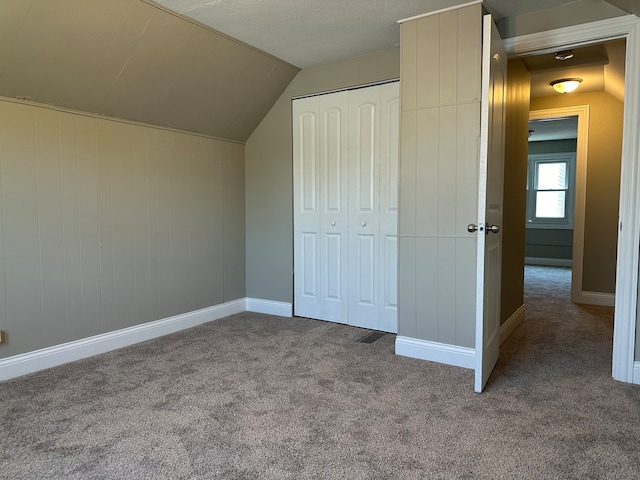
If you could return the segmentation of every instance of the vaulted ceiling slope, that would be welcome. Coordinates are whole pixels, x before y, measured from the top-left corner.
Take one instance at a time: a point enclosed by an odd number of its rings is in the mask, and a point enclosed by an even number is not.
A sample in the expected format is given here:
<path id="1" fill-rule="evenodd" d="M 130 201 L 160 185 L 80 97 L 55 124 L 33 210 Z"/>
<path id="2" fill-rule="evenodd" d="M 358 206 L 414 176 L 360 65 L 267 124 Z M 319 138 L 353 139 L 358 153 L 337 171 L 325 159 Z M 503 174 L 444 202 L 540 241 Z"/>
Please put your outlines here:
<path id="1" fill-rule="evenodd" d="M 293 78 L 301 68 L 399 47 L 399 19 L 465 3 L 469 0 L 73 0 L 0 0 L 0 96 L 25 99 L 40 103 L 179 129 L 240 141 L 246 140 Z M 503 31 L 521 34 L 624 14 L 623 10 L 638 13 L 637 0 L 485 0 L 484 4 L 499 20 Z"/>
<path id="2" fill-rule="evenodd" d="M 143 0 L 1 0 L 0 5 L 0 96 L 23 99 L 103 115 L 148 123 L 244 142 L 298 71 L 295 67 L 277 58 Z"/>

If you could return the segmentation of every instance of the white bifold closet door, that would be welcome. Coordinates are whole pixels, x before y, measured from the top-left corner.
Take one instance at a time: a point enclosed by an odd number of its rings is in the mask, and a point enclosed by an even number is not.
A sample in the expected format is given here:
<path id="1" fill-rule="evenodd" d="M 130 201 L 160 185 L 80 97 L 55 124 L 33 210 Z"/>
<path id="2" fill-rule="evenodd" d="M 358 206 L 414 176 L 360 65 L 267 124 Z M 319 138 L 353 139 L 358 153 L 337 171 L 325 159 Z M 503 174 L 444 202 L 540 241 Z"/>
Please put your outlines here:
<path id="1" fill-rule="evenodd" d="M 398 82 L 293 100 L 294 195 L 294 315 L 337 322 L 391 332 L 397 332 L 397 238 L 399 101 Z"/>

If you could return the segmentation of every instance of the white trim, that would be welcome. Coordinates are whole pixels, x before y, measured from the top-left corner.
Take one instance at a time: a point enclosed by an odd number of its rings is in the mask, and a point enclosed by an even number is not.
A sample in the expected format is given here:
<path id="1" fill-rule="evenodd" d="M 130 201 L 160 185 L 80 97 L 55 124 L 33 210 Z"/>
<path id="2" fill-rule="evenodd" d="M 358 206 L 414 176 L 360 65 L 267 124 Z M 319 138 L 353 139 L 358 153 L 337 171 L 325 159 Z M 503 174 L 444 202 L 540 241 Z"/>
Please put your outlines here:
<path id="1" fill-rule="evenodd" d="M 555 266 L 560 267 L 572 267 L 572 260 L 570 259 L 551 258 L 543 257 L 525 257 L 525 265 Z"/>
<path id="2" fill-rule="evenodd" d="M 573 226 L 569 225 L 555 224 L 557 225 L 551 224 L 542 224 L 528 223 L 524 226 L 528 229 L 537 230 L 535 229 L 548 230 L 572 230 Z"/>
<path id="3" fill-rule="evenodd" d="M 426 13 L 403 19 L 397 21 L 398 25 L 406 22 L 423 18 L 452 11 L 482 3 L 482 0 L 475 0 L 467 3 L 462 4 L 455 6 L 449 7 Z"/>
<path id="4" fill-rule="evenodd" d="M 407 337 L 397 336 L 395 344 L 395 353 L 402 356 L 441 363 L 471 369 L 475 369 L 475 349 L 428 341 Z"/>
<path id="5" fill-rule="evenodd" d="M 6 380 L 110 351 L 193 327 L 231 315 L 245 311 L 245 299 L 239 299 L 203 309 L 102 334 L 14 356 L 0 360 L 0 381 Z"/>
<path id="6" fill-rule="evenodd" d="M 636 384 L 640 384 L 640 362 L 636 361 L 633 366 L 633 374 L 632 383 Z"/>
<path id="7" fill-rule="evenodd" d="M 500 343 L 502 344 L 522 322 L 525 318 L 525 305 L 523 304 L 501 325 L 500 330 Z"/>
<path id="8" fill-rule="evenodd" d="M 291 97 L 292 101 L 298 100 L 306 98 L 319 96 L 348 91 L 350 91 L 393 83 L 399 83 L 400 80 L 399 77 L 394 77 L 388 79 L 362 84 L 329 90 L 321 91 L 313 93 L 299 95 Z"/>
<path id="9" fill-rule="evenodd" d="M 574 210 L 576 178 L 576 152 L 557 152 L 555 153 L 529 153 L 528 156 L 527 168 L 528 172 L 527 199 L 526 206 L 527 210 L 526 217 L 526 228 L 550 229 L 554 230 L 573 229 L 574 217 Z M 537 203 L 536 192 L 540 190 L 536 188 L 536 183 L 538 172 L 538 166 L 547 163 L 564 163 L 566 167 L 567 188 L 564 189 L 566 193 L 565 204 L 565 214 L 563 218 L 548 218 L 536 216 L 536 207 Z"/>
<path id="10" fill-rule="evenodd" d="M 637 318 L 638 279 L 640 232 L 640 19 L 633 15 L 616 18 L 513 38 L 505 42 L 508 53 L 513 57 L 537 53 L 551 52 L 558 48 L 567 48 L 622 37 L 626 38 L 626 62 L 620 202 L 616 278 L 616 289 L 612 367 L 612 374 L 615 379 L 627 382 L 633 381 L 634 371 L 635 336 Z"/>
<path id="11" fill-rule="evenodd" d="M 251 312 L 267 314 L 285 317 L 292 317 L 292 303 L 253 298 L 246 298 L 246 310 Z"/>
<path id="12" fill-rule="evenodd" d="M 616 274 L 616 292 L 613 347 L 612 374 L 615 379 L 628 382 L 632 381 L 635 349 L 635 335 L 637 320 L 638 283 L 640 230 L 640 70 L 640 20 L 636 19 L 636 27 L 628 33 L 626 45 L 626 64 L 623 133 L 620 203 L 617 259 Z"/>
<path id="13" fill-rule="evenodd" d="M 576 299 L 571 298 L 574 303 L 583 304 L 605 306 L 614 307 L 615 303 L 615 294 L 609 293 L 596 292 L 586 291 L 581 291 Z"/>
<path id="14" fill-rule="evenodd" d="M 573 209 L 573 226 L 572 259 L 571 263 L 572 269 L 571 294 L 571 300 L 577 303 L 582 291 L 584 236 L 586 205 L 586 192 L 589 132 L 589 105 L 584 105 L 531 111 L 529 116 L 530 120 L 554 118 L 561 118 L 569 116 L 578 116 L 576 152 L 575 157 L 575 179 Z"/>
<path id="15" fill-rule="evenodd" d="M 503 40 L 504 46 L 510 58 L 552 52 L 558 47 L 572 47 L 626 36 L 634 29 L 638 22 L 638 18 L 633 14 L 619 17 L 541 32 L 509 38 Z"/>

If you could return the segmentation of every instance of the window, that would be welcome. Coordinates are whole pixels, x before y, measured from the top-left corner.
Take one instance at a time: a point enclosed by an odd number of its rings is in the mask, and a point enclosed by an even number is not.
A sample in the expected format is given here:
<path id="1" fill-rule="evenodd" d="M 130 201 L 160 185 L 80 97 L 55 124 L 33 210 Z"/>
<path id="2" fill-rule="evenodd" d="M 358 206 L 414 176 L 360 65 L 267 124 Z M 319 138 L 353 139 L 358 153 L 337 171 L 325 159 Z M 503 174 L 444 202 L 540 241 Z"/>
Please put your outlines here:
<path id="1" fill-rule="evenodd" d="M 558 153 L 556 154 L 529 154 L 528 163 L 527 194 L 527 226 L 542 228 L 573 228 L 573 209 L 575 181 L 575 153 Z"/>

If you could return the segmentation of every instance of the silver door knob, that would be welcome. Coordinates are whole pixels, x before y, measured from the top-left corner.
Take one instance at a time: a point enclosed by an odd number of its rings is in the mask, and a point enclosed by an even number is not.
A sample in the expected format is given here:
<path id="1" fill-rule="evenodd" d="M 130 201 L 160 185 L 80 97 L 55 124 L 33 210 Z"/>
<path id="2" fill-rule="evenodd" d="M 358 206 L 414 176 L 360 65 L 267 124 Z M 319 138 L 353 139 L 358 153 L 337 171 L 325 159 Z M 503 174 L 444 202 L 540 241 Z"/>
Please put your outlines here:
<path id="1" fill-rule="evenodd" d="M 364 221 L 361 223 L 362 227 L 365 227 L 366 226 L 366 222 Z"/>
<path id="2" fill-rule="evenodd" d="M 489 233 L 489 232 L 494 233 L 499 233 L 500 229 L 499 225 L 495 224 L 491 225 L 487 225 L 486 228 L 486 232 Z"/>
<path id="3" fill-rule="evenodd" d="M 467 229 L 469 233 L 473 233 L 477 231 L 478 229 L 477 225 L 473 224 L 469 224 L 467 227 Z"/>

